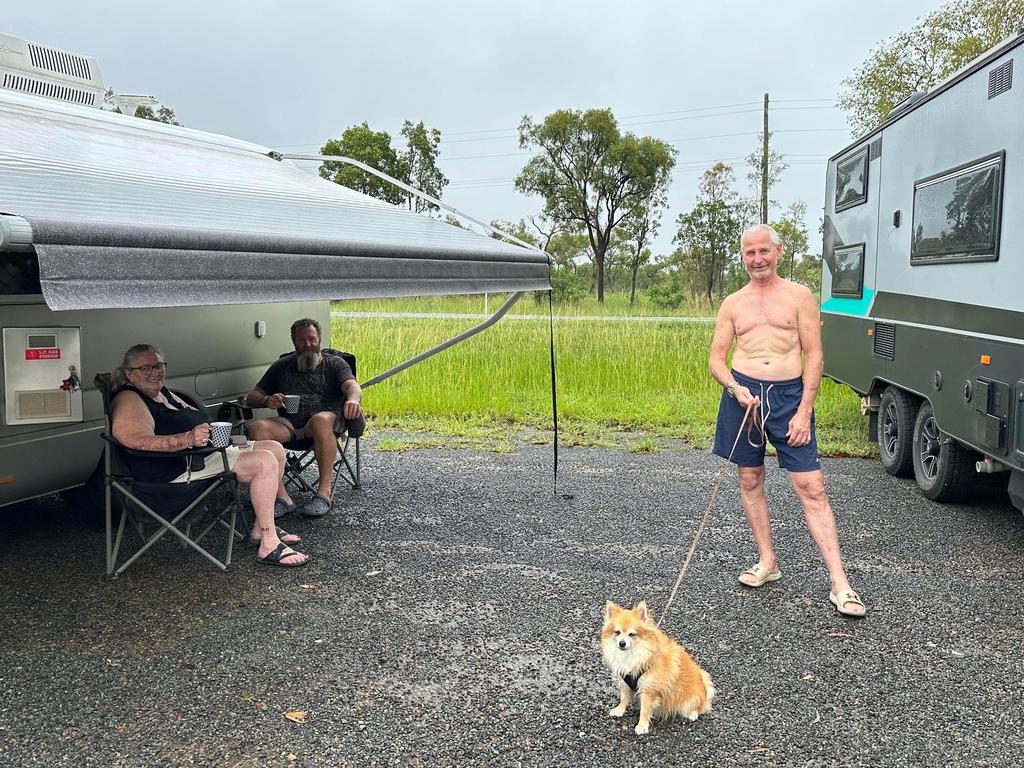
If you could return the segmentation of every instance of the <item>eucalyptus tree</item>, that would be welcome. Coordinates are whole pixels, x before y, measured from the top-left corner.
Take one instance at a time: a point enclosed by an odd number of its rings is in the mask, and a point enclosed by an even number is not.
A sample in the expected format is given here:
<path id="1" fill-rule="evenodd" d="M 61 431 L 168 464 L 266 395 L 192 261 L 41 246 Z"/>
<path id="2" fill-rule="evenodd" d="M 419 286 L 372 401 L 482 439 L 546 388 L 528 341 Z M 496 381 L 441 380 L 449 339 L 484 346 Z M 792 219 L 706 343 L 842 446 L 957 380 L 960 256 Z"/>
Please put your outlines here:
<path id="1" fill-rule="evenodd" d="M 400 134 L 407 140 L 403 151 L 393 148 L 391 135 L 386 131 L 373 131 L 366 122 L 347 128 L 339 139 L 328 140 L 320 149 L 320 155 L 339 155 L 356 160 L 440 199 L 448 180 L 436 165 L 441 137 L 440 130 L 427 128 L 422 121 L 416 124 L 405 120 Z M 324 161 L 319 168 L 320 176 L 358 191 L 396 205 L 404 204 L 415 212 L 436 211 L 437 206 L 357 167 L 337 161 Z"/>
<path id="2" fill-rule="evenodd" d="M 515 178 L 515 187 L 520 192 L 540 195 L 544 200 L 544 216 L 565 226 L 568 230 L 584 232 L 587 236 L 597 273 L 597 298 L 604 301 L 606 257 L 617 227 L 631 223 L 650 199 L 666 190 L 675 161 L 675 150 L 664 141 L 621 132 L 611 111 L 607 109 L 572 110 L 564 109 L 552 113 L 538 123 L 524 115 L 519 127 L 520 148 L 540 150 Z"/>
<path id="3" fill-rule="evenodd" d="M 912 28 L 890 38 L 871 51 L 866 59 L 842 84 L 837 104 L 844 110 L 855 137 L 869 131 L 884 121 L 894 106 L 918 91 L 928 92 L 939 82 L 1000 41 L 1018 32 L 1024 24 L 1024 0 L 953 0 L 919 19 Z"/>

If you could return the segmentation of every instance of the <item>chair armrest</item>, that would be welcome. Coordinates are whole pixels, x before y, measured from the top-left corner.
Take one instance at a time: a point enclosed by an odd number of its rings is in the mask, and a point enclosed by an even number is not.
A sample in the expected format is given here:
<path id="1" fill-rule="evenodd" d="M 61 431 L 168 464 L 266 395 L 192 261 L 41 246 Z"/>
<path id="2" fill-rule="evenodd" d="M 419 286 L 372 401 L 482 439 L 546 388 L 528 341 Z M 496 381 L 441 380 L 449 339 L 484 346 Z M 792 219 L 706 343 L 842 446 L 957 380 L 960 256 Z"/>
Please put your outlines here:
<path id="1" fill-rule="evenodd" d="M 112 436 L 102 432 L 100 437 L 128 454 L 141 457 L 163 459 L 177 458 L 179 459 L 184 456 L 201 455 L 205 456 L 217 452 L 224 452 L 226 447 L 220 448 L 211 446 L 207 446 L 177 451 L 151 451 L 129 448 Z"/>

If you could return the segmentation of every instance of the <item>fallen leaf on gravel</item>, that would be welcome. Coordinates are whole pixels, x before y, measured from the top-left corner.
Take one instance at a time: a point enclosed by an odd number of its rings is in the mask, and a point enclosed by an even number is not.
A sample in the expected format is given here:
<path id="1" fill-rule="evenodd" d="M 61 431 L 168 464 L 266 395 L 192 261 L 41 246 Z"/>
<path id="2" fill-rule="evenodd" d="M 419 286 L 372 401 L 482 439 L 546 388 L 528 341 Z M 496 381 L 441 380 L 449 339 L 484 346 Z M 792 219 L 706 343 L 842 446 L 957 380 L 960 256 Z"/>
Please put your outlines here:
<path id="1" fill-rule="evenodd" d="M 417 756 L 413 756 L 409 758 L 409 764 L 415 768 L 420 768 L 424 765 L 422 759 Z"/>
<path id="2" fill-rule="evenodd" d="M 289 711 L 284 713 L 284 717 L 296 723 L 301 724 L 305 724 L 306 715 L 306 711 Z"/>
<path id="3" fill-rule="evenodd" d="M 315 589 L 319 588 L 319 585 L 315 584 L 300 584 L 299 587 L 303 589 Z"/>
<path id="4" fill-rule="evenodd" d="M 807 681 L 813 680 L 814 676 L 812 674 L 808 673 L 802 676 L 802 680 Z"/>
<path id="5" fill-rule="evenodd" d="M 379 575 L 383 572 L 380 570 L 376 570 L 365 573 L 367 577 Z"/>
<path id="6" fill-rule="evenodd" d="M 831 631 L 826 634 L 830 637 L 834 637 L 838 638 L 839 637 L 852 638 L 853 636 L 852 634 L 836 631 Z"/>
<path id="7" fill-rule="evenodd" d="M 262 711 L 266 711 L 268 709 L 268 705 L 262 701 L 255 701 L 254 706 L 258 709 Z"/>
<path id="8" fill-rule="evenodd" d="M 770 753 L 772 750 L 766 747 L 755 747 L 750 750 L 751 753 Z"/>
<path id="9" fill-rule="evenodd" d="M 297 760 L 297 756 L 293 753 L 289 753 L 287 757 L 288 761 L 293 761 Z"/>

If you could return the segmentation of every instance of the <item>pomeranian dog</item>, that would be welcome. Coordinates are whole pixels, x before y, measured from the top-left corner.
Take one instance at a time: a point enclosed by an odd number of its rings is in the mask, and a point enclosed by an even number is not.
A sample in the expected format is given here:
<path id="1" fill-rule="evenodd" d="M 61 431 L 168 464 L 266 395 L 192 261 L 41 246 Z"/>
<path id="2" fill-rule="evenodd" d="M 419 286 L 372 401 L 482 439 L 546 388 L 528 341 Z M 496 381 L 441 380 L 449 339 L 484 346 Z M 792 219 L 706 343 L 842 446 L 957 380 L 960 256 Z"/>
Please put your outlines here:
<path id="1" fill-rule="evenodd" d="M 604 622 L 601 635 L 602 661 L 611 671 L 620 691 L 619 704 L 608 712 L 612 717 L 622 717 L 635 694 L 640 697 L 639 720 L 634 732 L 639 735 L 648 733 L 652 717 L 669 718 L 681 714 L 693 722 L 699 715 L 709 713 L 716 691 L 708 674 L 696 664 L 686 651 L 656 626 L 644 601 L 629 610 L 609 600 L 604 608 Z"/>

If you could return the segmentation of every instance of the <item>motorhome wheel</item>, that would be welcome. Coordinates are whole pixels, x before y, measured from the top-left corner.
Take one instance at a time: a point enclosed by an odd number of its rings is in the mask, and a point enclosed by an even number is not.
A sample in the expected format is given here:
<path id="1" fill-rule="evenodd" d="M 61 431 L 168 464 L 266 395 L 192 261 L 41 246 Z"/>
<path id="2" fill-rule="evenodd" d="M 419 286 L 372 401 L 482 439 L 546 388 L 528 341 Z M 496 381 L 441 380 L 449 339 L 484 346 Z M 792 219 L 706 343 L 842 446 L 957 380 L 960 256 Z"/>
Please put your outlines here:
<path id="1" fill-rule="evenodd" d="M 886 471 L 891 475 L 899 477 L 908 477 L 913 474 L 914 468 L 912 435 L 919 402 L 916 398 L 896 387 L 889 386 L 884 392 L 880 402 L 879 411 L 878 439 L 880 460 Z"/>
<path id="2" fill-rule="evenodd" d="M 918 411 L 913 430 L 913 468 L 916 481 L 926 497 L 935 501 L 946 502 L 963 500 L 974 488 L 976 476 L 973 464 L 974 458 L 973 453 L 939 430 L 932 406 L 929 402 L 924 402 Z"/>

